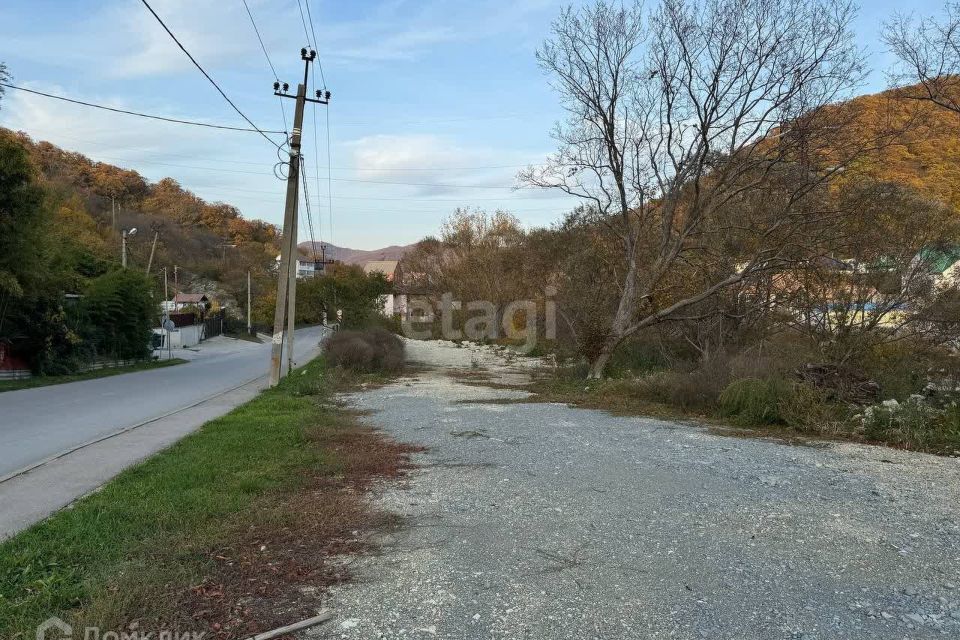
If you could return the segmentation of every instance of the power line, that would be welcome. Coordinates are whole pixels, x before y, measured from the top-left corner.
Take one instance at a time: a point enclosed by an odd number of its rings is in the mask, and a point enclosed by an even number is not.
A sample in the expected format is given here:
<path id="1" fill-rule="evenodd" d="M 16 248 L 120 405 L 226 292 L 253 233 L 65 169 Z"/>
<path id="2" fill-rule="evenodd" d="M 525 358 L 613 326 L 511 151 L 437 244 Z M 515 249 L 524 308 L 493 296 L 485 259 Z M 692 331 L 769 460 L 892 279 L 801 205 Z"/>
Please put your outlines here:
<path id="1" fill-rule="evenodd" d="M 246 0 L 242 0 L 245 9 L 260 45 L 262 51 L 275 80 L 279 82 L 279 77 L 265 46 L 258 27 Z M 282 99 L 279 99 L 279 102 L 284 123 L 285 133 L 288 129 L 285 107 Z"/>
<path id="2" fill-rule="evenodd" d="M 0 82 L 0 86 L 53 99 L 59 100 L 75 104 L 123 114 L 174 123 L 218 129 L 245 132 L 283 134 L 283 131 L 264 131 L 258 128 L 248 128 L 214 124 L 155 115 L 107 106 L 57 95 Z"/>
<path id="3" fill-rule="evenodd" d="M 474 171 L 500 169 L 519 169 L 531 166 L 544 166 L 544 163 L 533 163 L 510 165 L 447 166 L 401 167 L 357 167 L 335 166 L 331 167 L 315 165 L 319 169 L 331 169 L 335 171 L 368 172 L 429 172 L 452 171 Z M 148 157 L 164 159 L 171 158 L 178 158 L 197 159 L 196 154 L 154 153 L 155 149 L 144 147 L 126 147 L 120 151 L 143 152 L 151 152 Z M 58 132 L 57 137 L 100 147 L 113 148 L 114 145 L 74 137 L 62 134 Z M 211 161 L 226 164 L 255 166 L 262 167 L 264 163 L 218 158 L 210 158 Z M 138 162 L 149 163 L 156 162 L 145 159 L 116 159 L 122 162 Z M 115 133 L 115 130 L 111 131 L 104 130 L 103 133 Z M 243 130 L 253 132 L 248 128 Z M 99 131 L 90 131 L 96 133 Z"/>
<path id="4" fill-rule="evenodd" d="M 475 171 L 505 169 L 522 169 L 531 166 L 546 166 L 545 162 L 530 162 L 522 164 L 455 166 L 426 166 L 382 167 L 316 166 L 320 169 L 331 169 L 335 171 L 370 172 L 420 172 Z M 65 139 L 101 147 L 114 147 L 112 145 L 66 135 L 58 132 L 57 136 Z M 239 161 L 238 160 L 211 158 L 219 163 L 258 166 L 263 166 L 262 162 Z M 151 157 L 170 158 L 181 158 L 196 159 L 196 154 L 154 153 Z M 129 151 L 154 151 L 154 149 L 145 147 L 124 147 Z M 233 130 L 257 132 L 253 129 L 229 127 L 219 127 Z M 110 130 L 91 130 L 90 133 L 116 133 L 115 129 Z M 204 126 L 218 126 L 188 121 L 173 120 L 179 122 Z M 267 133 L 282 134 L 286 131 L 267 131 Z M 48 96 L 69 101 L 69 99 L 57 96 Z M 146 162 L 146 160 L 126 160 L 132 162 Z M 20 88 L 26 92 L 31 90 Z M 135 112 L 134 115 L 143 115 Z"/>
<path id="5" fill-rule="evenodd" d="M 311 251 L 314 263 L 318 262 L 316 250 L 316 242 L 314 234 L 313 218 L 308 188 L 308 183 L 307 170 L 303 166 L 304 170 L 300 172 L 303 186 L 303 197 L 306 212 L 311 245 Z M 301 167 L 306 163 L 305 157 L 301 153 Z"/>
<path id="6" fill-rule="evenodd" d="M 313 44 L 310 43 L 311 38 L 310 34 L 308 30 L 303 8 L 301 0 L 297 0 L 298 4 L 298 8 L 300 12 L 301 21 L 303 26 L 305 37 L 307 41 L 308 48 L 313 48 Z"/>
<path id="7" fill-rule="evenodd" d="M 183 52 L 231 106 L 247 123 L 261 134 L 266 140 L 279 149 L 283 148 L 271 139 L 244 114 L 197 61 L 177 38 L 146 0 L 141 1 Z"/>
<path id="8" fill-rule="evenodd" d="M 464 205 L 468 205 L 475 202 L 488 202 L 511 203 L 532 200 L 548 200 L 552 198 L 572 198 L 572 196 L 524 197 L 516 196 L 507 196 L 496 198 L 478 198 L 472 197 L 450 198 L 428 198 L 394 197 L 357 196 L 335 195 L 327 193 L 328 199 L 347 200 L 390 201 L 417 203 L 454 203 Z M 248 189 L 229 186 L 228 191 L 245 193 L 277 195 L 277 191 L 258 189 Z M 323 198 L 321 194 L 317 194 L 317 198 Z"/>
<path id="9" fill-rule="evenodd" d="M 318 48 L 318 44 L 314 27 L 314 23 L 310 7 L 310 0 L 304 0 L 307 8 L 307 15 L 309 20 L 311 32 L 313 36 L 313 47 L 314 49 Z M 326 89 L 326 84 L 322 64 L 318 58 L 316 62 L 321 78 L 322 85 L 324 90 Z"/>
<path id="10" fill-rule="evenodd" d="M 329 113 L 329 109 L 325 110 L 326 122 L 326 145 L 328 176 L 328 203 L 329 235 L 330 241 L 332 244 L 334 240 L 333 221 L 333 206 L 332 183 L 330 170 L 331 162 L 331 142 Z M 335 288 L 334 293 L 335 296 Z"/>
<path id="11" fill-rule="evenodd" d="M 542 162 L 514 165 L 492 165 L 445 167 L 436 166 L 426 167 L 358 167 L 315 165 L 317 169 L 331 169 L 335 171 L 364 172 L 425 172 L 458 171 L 475 171 L 501 169 L 520 169 L 532 166 L 543 166 Z M 157 158 L 161 159 L 174 158 L 196 159 L 196 154 L 152 153 L 144 158 L 139 157 L 135 159 L 113 158 L 119 162 L 159 164 L 157 160 L 150 160 L 145 158 Z M 255 166 L 263 166 L 263 162 L 255 162 L 216 158 L 210 158 L 211 161 L 225 164 Z M 113 148 L 113 145 L 68 136 L 58 133 L 58 137 L 101 147 Z M 155 150 L 145 147 L 125 147 L 122 151 L 140 152 L 144 151 L 150 152 Z M 171 164 L 168 166 L 178 166 L 186 168 L 204 168 L 185 165 Z M 272 175 L 268 172 L 249 172 L 261 174 Z M 243 130 L 253 132 L 250 128 Z"/>
<path id="12" fill-rule="evenodd" d="M 328 182 L 345 182 L 378 185 L 399 186 L 434 187 L 448 188 L 514 190 L 518 188 L 514 186 L 478 185 L 443 183 L 408 182 L 394 181 L 383 181 L 346 178 L 333 178 L 328 175 Z M 271 176 L 275 174 L 270 172 L 246 170 L 162 162 L 163 161 L 139 160 L 128 160 L 107 156 L 99 157 L 116 162 L 131 162 L 151 165 L 234 174 Z M 319 192 L 319 166 L 315 171 L 318 194 Z M 329 175 L 330 167 L 327 167 Z"/>
<path id="13" fill-rule="evenodd" d="M 330 180 L 330 107 L 327 106 L 327 193 L 328 197 L 333 189 Z M 317 105 L 315 102 L 310 114 L 313 119 L 313 146 L 316 157 L 320 158 L 320 146 L 317 142 Z M 327 213 L 330 219 L 330 241 L 333 242 L 333 202 L 327 199 Z M 317 182 L 317 193 L 320 194 L 320 162 L 315 162 L 314 167 L 314 177 Z M 310 77 L 310 89 L 316 90 L 316 73 Z M 323 242 L 323 218 L 321 213 L 320 217 L 320 242 Z M 320 66 L 321 79 L 325 90 L 327 83 L 322 77 L 324 67 Z M 310 0 L 307 0 L 307 13 L 310 14 Z M 313 29 L 313 16 L 310 16 L 310 28 Z M 326 259 L 326 253 L 323 258 Z"/>
<path id="14" fill-rule="evenodd" d="M 277 72 L 267 51 L 253 15 L 246 0 L 242 0 L 244 6 L 260 45 L 267 62 L 273 74 L 275 80 L 279 79 Z"/>

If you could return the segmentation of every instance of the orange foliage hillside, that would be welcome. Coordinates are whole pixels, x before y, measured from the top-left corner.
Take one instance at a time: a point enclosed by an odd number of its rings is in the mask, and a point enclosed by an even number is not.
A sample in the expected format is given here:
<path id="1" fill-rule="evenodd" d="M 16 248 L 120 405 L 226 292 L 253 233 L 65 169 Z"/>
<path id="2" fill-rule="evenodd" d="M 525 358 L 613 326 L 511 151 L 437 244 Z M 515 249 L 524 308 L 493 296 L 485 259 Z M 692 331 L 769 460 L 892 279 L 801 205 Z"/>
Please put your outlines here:
<path id="1" fill-rule="evenodd" d="M 885 135 L 886 143 L 870 151 L 857 163 L 856 168 L 877 179 L 907 185 L 932 198 L 949 205 L 955 210 L 960 211 L 960 115 L 932 104 L 900 97 L 904 91 L 894 90 L 855 98 L 842 106 L 852 110 L 855 131 L 848 132 L 868 140 Z"/>

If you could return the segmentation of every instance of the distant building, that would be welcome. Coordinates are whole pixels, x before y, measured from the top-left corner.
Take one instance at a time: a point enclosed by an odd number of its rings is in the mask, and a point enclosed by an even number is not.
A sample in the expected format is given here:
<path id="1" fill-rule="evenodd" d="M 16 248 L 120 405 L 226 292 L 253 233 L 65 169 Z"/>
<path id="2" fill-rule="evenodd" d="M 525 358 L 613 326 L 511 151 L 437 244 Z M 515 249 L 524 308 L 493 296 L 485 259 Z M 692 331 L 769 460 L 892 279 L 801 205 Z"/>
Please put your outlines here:
<path id="1" fill-rule="evenodd" d="M 302 260 L 297 260 L 297 278 L 312 278 L 324 274 L 324 265 L 318 262 Z"/>
<path id="2" fill-rule="evenodd" d="M 937 248 L 930 247 L 923 250 L 917 255 L 917 260 L 922 260 L 928 271 L 937 289 L 947 289 L 960 286 L 960 246 L 955 245 Z"/>
<path id="3" fill-rule="evenodd" d="M 382 297 L 384 315 L 389 316 L 406 313 L 406 294 L 396 292 L 402 283 L 402 269 L 399 261 L 393 260 L 368 261 L 363 265 L 363 269 L 366 274 L 380 273 L 384 275 L 388 283 L 394 285 L 395 291 Z"/>
<path id="4" fill-rule="evenodd" d="M 211 300 L 206 294 L 198 293 L 177 293 L 173 300 L 174 306 L 174 311 L 182 310 L 185 307 L 194 306 L 199 307 L 205 310 L 210 308 L 211 304 Z"/>
<path id="5" fill-rule="evenodd" d="M 311 278 L 324 275 L 325 267 L 330 261 L 325 262 L 322 260 L 315 261 L 306 259 L 306 257 L 299 257 L 296 262 L 296 274 L 298 279 L 302 279 Z M 281 257 L 278 255 L 276 258 L 276 269 L 279 270 Z"/>
<path id="6" fill-rule="evenodd" d="M 390 283 L 401 281 L 400 262 L 395 260 L 381 260 L 379 261 L 368 261 L 362 266 L 365 273 L 370 274 L 379 272 L 383 274 Z"/>

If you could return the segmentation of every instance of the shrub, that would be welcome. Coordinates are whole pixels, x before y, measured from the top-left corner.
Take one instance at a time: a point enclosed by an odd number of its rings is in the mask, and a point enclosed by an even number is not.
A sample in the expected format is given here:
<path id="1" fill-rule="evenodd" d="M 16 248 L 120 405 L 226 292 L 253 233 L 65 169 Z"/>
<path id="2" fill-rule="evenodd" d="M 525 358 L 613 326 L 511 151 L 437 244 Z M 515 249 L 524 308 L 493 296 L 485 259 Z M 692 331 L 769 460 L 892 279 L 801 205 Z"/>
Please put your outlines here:
<path id="1" fill-rule="evenodd" d="M 679 358 L 677 346 L 653 334 L 646 334 L 639 337 L 625 341 L 614 352 L 607 366 L 606 374 L 610 377 L 618 377 L 662 370 L 668 368 L 673 362 Z"/>
<path id="2" fill-rule="evenodd" d="M 637 392 L 642 398 L 650 402 L 673 406 L 683 411 L 707 411 L 715 408 L 721 391 L 726 385 L 729 378 L 729 368 L 727 359 L 718 357 L 691 371 L 670 370 L 653 373 L 638 379 L 636 386 Z"/>
<path id="3" fill-rule="evenodd" d="M 745 378 L 737 380 L 728 385 L 720 395 L 719 402 L 723 415 L 737 418 L 749 424 L 786 424 L 785 409 L 787 404 L 794 399 L 795 394 L 794 385 L 780 378 L 772 377 L 763 379 L 755 378 Z"/>
<path id="4" fill-rule="evenodd" d="M 884 397 L 905 400 L 911 395 L 922 390 L 929 380 L 929 370 L 943 363 L 945 357 L 939 349 L 920 340 L 905 340 L 898 342 L 877 345 L 867 352 L 856 365 L 863 370 L 866 375 L 879 383 Z"/>
<path id="5" fill-rule="evenodd" d="M 816 388 L 808 384 L 794 383 L 791 387 L 792 393 L 781 398 L 778 409 L 782 421 L 788 426 L 804 431 L 827 435 L 836 435 L 846 431 L 846 424 L 851 412 L 851 405 L 830 400 L 830 391 Z"/>
<path id="6" fill-rule="evenodd" d="M 859 421 L 863 436 L 870 440 L 921 450 L 943 453 L 954 453 L 960 450 L 960 411 L 955 404 L 941 410 L 929 404 L 922 396 L 914 395 L 902 403 L 890 399 L 878 405 L 870 406 L 861 414 L 855 417 Z"/>
<path id="7" fill-rule="evenodd" d="M 960 405 L 954 403 L 946 408 L 944 416 L 944 424 L 947 429 L 960 435 Z"/>
<path id="8" fill-rule="evenodd" d="M 327 359 L 332 365 L 361 372 L 393 372 L 402 369 L 405 357 L 404 344 L 400 338 L 384 329 L 375 328 L 359 331 L 351 331 L 347 330 L 336 332 L 327 342 L 325 347 Z"/>

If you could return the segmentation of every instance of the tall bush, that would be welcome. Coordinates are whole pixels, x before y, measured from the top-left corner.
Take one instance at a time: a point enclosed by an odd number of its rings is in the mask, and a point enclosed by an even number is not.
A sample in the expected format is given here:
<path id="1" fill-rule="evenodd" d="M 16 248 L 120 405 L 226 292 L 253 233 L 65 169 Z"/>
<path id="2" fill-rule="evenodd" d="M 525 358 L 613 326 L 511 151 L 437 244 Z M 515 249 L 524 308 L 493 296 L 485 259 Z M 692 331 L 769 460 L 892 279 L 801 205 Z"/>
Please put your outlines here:
<path id="1" fill-rule="evenodd" d="M 82 317 L 84 334 L 98 355 L 124 359 L 146 358 L 150 353 L 150 335 L 157 309 L 151 294 L 150 282 L 143 274 L 129 270 L 116 270 L 103 275 L 93 280 L 88 287 L 82 303 Z"/>

